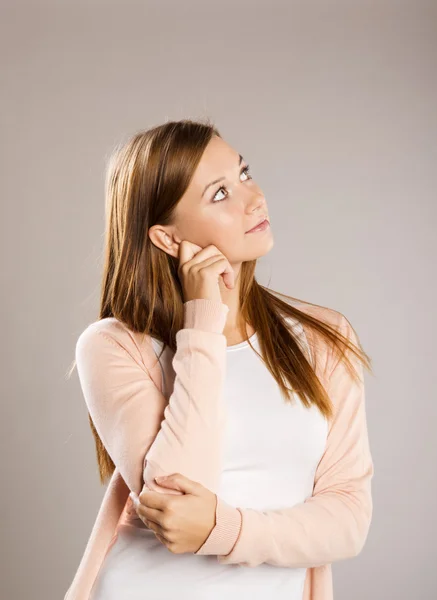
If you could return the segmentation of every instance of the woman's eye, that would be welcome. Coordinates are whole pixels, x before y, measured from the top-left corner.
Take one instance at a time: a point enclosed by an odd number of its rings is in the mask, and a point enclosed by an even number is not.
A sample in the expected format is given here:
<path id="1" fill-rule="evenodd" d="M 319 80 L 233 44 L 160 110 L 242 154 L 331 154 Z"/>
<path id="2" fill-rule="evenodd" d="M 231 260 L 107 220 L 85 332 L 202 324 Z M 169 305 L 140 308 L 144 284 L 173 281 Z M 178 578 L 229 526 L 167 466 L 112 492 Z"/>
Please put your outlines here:
<path id="1" fill-rule="evenodd" d="M 245 173 L 247 178 L 246 181 L 253 178 L 250 174 L 249 176 L 250 165 L 247 165 L 241 169 L 240 174 Z M 227 191 L 226 190 L 225 186 L 221 186 L 213 197 L 213 201 L 215 202 L 219 202 L 223 200 L 224 200 L 224 198 L 216 199 L 217 194 L 223 190 Z"/>

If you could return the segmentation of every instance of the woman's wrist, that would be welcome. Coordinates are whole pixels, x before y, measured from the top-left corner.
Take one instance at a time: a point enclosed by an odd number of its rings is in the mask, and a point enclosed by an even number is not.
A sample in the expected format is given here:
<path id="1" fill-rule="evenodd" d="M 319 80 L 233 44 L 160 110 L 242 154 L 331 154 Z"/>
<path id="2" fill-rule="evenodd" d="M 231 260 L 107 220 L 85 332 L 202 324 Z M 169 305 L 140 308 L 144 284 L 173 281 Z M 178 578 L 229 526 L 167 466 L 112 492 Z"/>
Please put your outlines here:
<path id="1" fill-rule="evenodd" d="M 218 333 L 223 333 L 224 328 L 229 310 L 229 307 L 224 303 L 220 301 L 203 298 L 189 300 L 184 303 L 184 328 L 191 328 Z"/>
<path id="2" fill-rule="evenodd" d="M 202 546 L 195 554 L 198 555 L 226 555 L 230 553 L 235 545 L 240 533 L 242 524 L 242 515 L 239 509 L 228 504 L 221 498 L 217 495 L 216 516 L 216 524 Z"/>

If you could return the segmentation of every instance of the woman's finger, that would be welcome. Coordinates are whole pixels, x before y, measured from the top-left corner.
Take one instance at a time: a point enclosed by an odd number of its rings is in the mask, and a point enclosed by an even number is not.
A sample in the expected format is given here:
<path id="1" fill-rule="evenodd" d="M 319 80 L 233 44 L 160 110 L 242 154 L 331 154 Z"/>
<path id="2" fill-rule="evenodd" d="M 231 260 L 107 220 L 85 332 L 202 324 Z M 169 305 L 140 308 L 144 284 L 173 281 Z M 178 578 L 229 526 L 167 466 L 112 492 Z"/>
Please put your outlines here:
<path id="1" fill-rule="evenodd" d="M 160 526 L 153 522 L 149 521 L 146 519 L 143 520 L 147 526 L 147 527 L 153 531 L 155 535 L 159 540 L 160 541 L 165 544 L 168 544 L 169 542 L 164 535 L 164 534 Z"/>
<path id="2" fill-rule="evenodd" d="M 138 515 L 145 519 L 146 519 L 150 522 L 156 523 L 160 527 L 160 520 L 164 513 L 160 510 L 144 506 L 144 505 L 140 504 L 137 509 Z"/>

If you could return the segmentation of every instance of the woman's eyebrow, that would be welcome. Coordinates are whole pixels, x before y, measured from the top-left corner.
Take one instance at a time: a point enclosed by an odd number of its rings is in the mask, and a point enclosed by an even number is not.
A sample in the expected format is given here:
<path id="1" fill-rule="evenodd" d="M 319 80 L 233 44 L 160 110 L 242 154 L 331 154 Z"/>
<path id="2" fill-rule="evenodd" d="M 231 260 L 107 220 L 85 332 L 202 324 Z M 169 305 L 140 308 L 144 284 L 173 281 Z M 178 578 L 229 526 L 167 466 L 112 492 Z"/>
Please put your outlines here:
<path id="1" fill-rule="evenodd" d="M 225 177 L 221 177 L 213 181 L 206 185 L 202 194 L 202 198 L 203 197 L 207 189 L 211 186 L 226 178 Z M 239 161 L 238 166 L 241 165 L 242 161 L 244 160 L 242 155 L 240 153 L 239 156 Z"/>

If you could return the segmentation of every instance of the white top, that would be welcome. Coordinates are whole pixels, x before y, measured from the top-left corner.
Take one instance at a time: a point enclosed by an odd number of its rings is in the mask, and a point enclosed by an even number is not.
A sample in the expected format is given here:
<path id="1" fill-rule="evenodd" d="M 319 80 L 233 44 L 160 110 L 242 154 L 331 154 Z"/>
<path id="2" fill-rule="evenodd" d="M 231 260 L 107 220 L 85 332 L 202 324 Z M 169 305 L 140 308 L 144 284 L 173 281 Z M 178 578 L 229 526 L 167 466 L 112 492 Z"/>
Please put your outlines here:
<path id="1" fill-rule="evenodd" d="M 228 346 L 223 400 L 226 404 L 227 416 L 227 428 L 225 432 L 222 476 L 218 495 L 231 505 L 254 509 L 259 511 L 281 509 L 300 503 L 312 494 L 315 472 L 326 446 L 328 423 L 317 407 L 306 408 L 296 394 L 291 396 L 291 403 L 283 400 L 276 382 L 260 358 L 252 349 L 246 340 L 236 345 Z M 118 531 L 118 537 L 106 556 L 93 587 L 90 600 L 170 600 L 174 597 L 180 600 L 223 600 L 224 594 L 229 593 L 229 600 L 236 598 L 287 600 L 302 600 L 306 569 L 278 567 L 265 563 L 252 568 L 239 565 L 220 565 L 214 555 L 173 554 L 156 538 L 152 530 L 123 524 Z M 172 365 L 173 352 L 167 347 L 160 359 L 163 377 L 163 394 L 169 399 L 175 375 Z M 288 318 L 295 333 L 306 340 L 301 324 Z M 251 344 L 260 352 L 257 333 L 250 337 Z M 156 354 L 161 350 L 161 342 L 153 339 Z"/>

